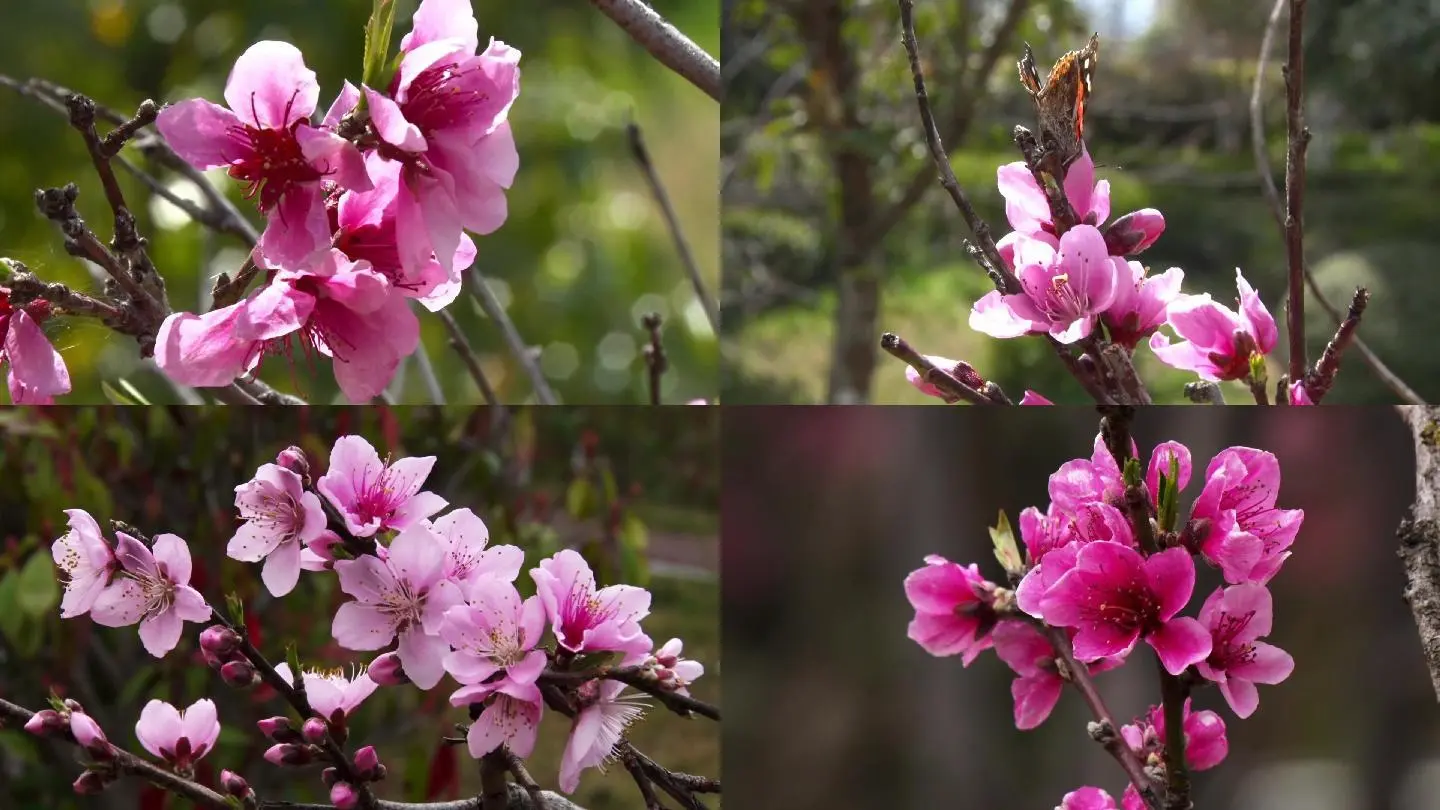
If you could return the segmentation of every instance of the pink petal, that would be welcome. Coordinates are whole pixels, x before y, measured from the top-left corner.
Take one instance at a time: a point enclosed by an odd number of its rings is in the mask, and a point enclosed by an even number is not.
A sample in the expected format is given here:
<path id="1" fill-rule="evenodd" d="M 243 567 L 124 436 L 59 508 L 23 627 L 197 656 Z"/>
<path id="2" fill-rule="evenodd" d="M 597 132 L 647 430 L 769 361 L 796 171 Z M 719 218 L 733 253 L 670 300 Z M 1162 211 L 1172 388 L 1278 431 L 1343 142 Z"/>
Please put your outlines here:
<path id="1" fill-rule="evenodd" d="M 426 690 L 433 688 L 444 674 L 443 657 L 449 650 L 448 645 L 437 636 L 431 636 L 413 627 L 399 634 L 398 652 L 405 672 L 419 689 Z"/>
<path id="2" fill-rule="evenodd" d="M 353 650 L 378 650 L 388 645 L 395 636 L 395 625 L 393 620 L 377 606 L 356 602 L 346 602 L 339 607 L 332 624 L 332 635 L 341 646 Z M 409 675 L 408 661 L 404 667 Z"/>
<path id="3" fill-rule="evenodd" d="M 283 129 L 298 121 L 309 118 L 316 108 L 320 94 L 315 72 L 306 67 L 301 52 L 291 43 L 276 41 L 260 41 L 251 46 L 239 57 L 227 82 L 224 95 L 230 109 L 247 122 L 266 129 Z"/>
<path id="4" fill-rule="evenodd" d="M 203 99 L 196 98 L 182 101 L 165 107 L 157 117 L 156 126 L 172 149 L 184 160 L 196 168 L 204 170 L 228 165 L 238 158 L 250 154 L 253 148 L 248 141 L 237 133 L 243 125 L 241 118 L 230 110 Z"/>
<path id="5" fill-rule="evenodd" d="M 4 337 L 4 355 L 10 366 L 8 384 L 13 404 L 48 404 L 55 395 L 67 393 L 71 390 L 71 382 L 63 358 L 53 347 L 36 321 L 22 308 L 12 314 L 7 332 Z"/>
<path id="6" fill-rule="evenodd" d="M 1052 673 L 1042 673 L 1038 675 L 1017 678 L 1012 682 L 1011 690 L 1014 701 L 1014 719 L 1018 730 L 1029 730 L 1038 726 L 1046 720 L 1059 699 L 1064 683 L 1060 677 Z"/>
<path id="7" fill-rule="evenodd" d="M 146 603 L 142 588 L 134 579 L 117 579 L 100 593 L 91 609 L 90 614 L 93 621 L 106 627 L 120 627 L 129 626 L 139 622 L 144 615 Z"/>
<path id="8" fill-rule="evenodd" d="M 300 570 L 301 544 L 294 538 L 277 546 L 267 558 L 262 570 L 262 580 L 271 594 L 276 597 L 284 596 L 292 591 L 298 582 Z"/>
<path id="9" fill-rule="evenodd" d="M 329 129 L 333 129 L 340 123 L 341 119 L 357 106 L 360 98 L 360 90 L 348 80 L 344 81 L 342 89 L 333 102 L 322 121 L 322 126 Z"/>
<path id="10" fill-rule="evenodd" d="M 190 586 L 182 585 L 176 587 L 173 609 L 177 616 L 186 621 L 197 622 L 208 621 L 214 613 L 201 594 Z"/>
<path id="11" fill-rule="evenodd" d="M 1268 354 L 1274 349 L 1278 340 L 1278 325 L 1259 296 L 1244 278 L 1242 273 L 1237 267 L 1237 285 L 1240 295 L 1240 313 L 1248 332 L 1255 337 L 1261 354 Z"/>
<path id="12" fill-rule="evenodd" d="M 297 129 L 295 134 L 305 160 L 321 173 L 341 187 L 358 191 L 366 191 L 373 188 L 373 183 L 367 171 L 365 159 L 355 145 L 335 133 L 303 124 Z"/>
<path id="13" fill-rule="evenodd" d="M 165 565 L 168 572 L 168 579 L 180 585 L 188 584 L 191 577 L 192 563 L 188 546 L 184 540 L 173 534 L 165 533 L 156 536 L 154 540 L 154 559 Z"/>
<path id="14" fill-rule="evenodd" d="M 165 318 L 157 335 L 154 360 L 167 376 L 180 384 L 201 387 L 225 386 L 254 366 L 259 357 L 257 342 L 237 336 L 235 329 L 243 305 L 237 304 L 197 316 L 190 313 L 175 313 Z"/>
<path id="15" fill-rule="evenodd" d="M 1237 678 L 1264 684 L 1278 684 L 1290 676 L 1294 669 L 1294 660 L 1290 655 L 1277 647 L 1263 642 L 1258 642 L 1253 645 L 1253 657 L 1247 662 L 1231 668 L 1229 674 L 1232 679 Z"/>
<path id="16" fill-rule="evenodd" d="M 184 623 L 175 610 L 170 609 L 144 619 L 140 622 L 139 633 L 142 644 L 151 655 L 161 659 L 178 645 Z"/>
<path id="17" fill-rule="evenodd" d="M 1195 582 L 1194 562 L 1188 550 L 1176 547 L 1168 549 L 1146 558 L 1144 564 L 1146 577 L 1153 592 L 1158 596 L 1160 603 L 1160 618 L 1169 619 L 1185 607 L 1192 595 Z"/>
<path id="18" fill-rule="evenodd" d="M 1147 642 L 1153 647 L 1166 671 L 1173 675 L 1179 675 L 1189 666 L 1205 660 L 1212 650 L 1212 638 L 1208 630 L 1194 618 L 1182 617 L 1164 623 L 1160 628 L 1146 637 Z"/>
<path id="19" fill-rule="evenodd" d="M 210 699 L 200 699 L 186 708 L 183 718 L 183 734 L 189 740 L 197 758 L 212 749 L 220 733 L 220 725 L 215 704 Z"/>
<path id="20" fill-rule="evenodd" d="M 997 170 L 997 186 L 1006 202 L 1006 215 L 1012 227 L 1021 232 L 1039 231 L 1041 223 L 1050 221 L 1051 215 L 1048 204 L 1043 192 L 1031 173 L 1022 161 L 1001 165 Z"/>
<path id="21" fill-rule="evenodd" d="M 1019 302 L 1028 300 L 1024 295 L 1007 296 L 996 290 L 991 290 L 974 304 L 968 319 L 968 324 L 971 329 L 996 338 L 1013 338 L 1028 334 L 1036 328 L 1036 322 L 1018 313 L 1015 305 Z"/>
<path id="22" fill-rule="evenodd" d="M 1273 620 L 1273 606 L 1271 594 L 1265 586 L 1257 583 L 1241 583 L 1225 589 L 1220 608 L 1223 612 L 1236 617 L 1241 617 L 1252 614 L 1244 630 L 1236 635 L 1235 640 L 1240 643 L 1245 643 L 1270 634 Z"/>
<path id="23" fill-rule="evenodd" d="M 153 698 L 143 708 L 135 728 L 137 737 L 146 750 L 158 758 L 166 758 L 162 751 L 167 749 L 173 752 L 178 739 L 185 734 L 180 713 L 173 705 Z"/>
<path id="24" fill-rule="evenodd" d="M 1242 678 L 1230 678 L 1219 684 L 1220 691 L 1225 700 L 1238 717 L 1245 719 L 1252 715 L 1258 707 L 1258 690 L 1253 683 Z"/>
<path id="25" fill-rule="evenodd" d="M 369 114 L 377 133 L 383 141 L 407 152 L 418 153 L 426 151 L 427 143 L 419 128 L 406 119 L 398 104 L 392 99 L 365 86 L 364 92 L 368 101 Z"/>
<path id="26" fill-rule="evenodd" d="M 381 602 L 387 593 L 397 588 L 397 583 L 391 569 L 378 559 L 370 555 L 366 555 L 354 560 L 336 560 L 334 567 L 340 581 L 341 590 L 363 602 Z"/>
<path id="27" fill-rule="evenodd" d="M 474 16 L 469 0 L 423 0 L 412 17 L 412 29 L 401 41 L 400 47 L 402 52 L 409 52 L 424 44 L 441 40 L 456 40 L 456 47 L 462 49 L 467 53 L 473 53 L 478 46 L 478 24 Z"/>

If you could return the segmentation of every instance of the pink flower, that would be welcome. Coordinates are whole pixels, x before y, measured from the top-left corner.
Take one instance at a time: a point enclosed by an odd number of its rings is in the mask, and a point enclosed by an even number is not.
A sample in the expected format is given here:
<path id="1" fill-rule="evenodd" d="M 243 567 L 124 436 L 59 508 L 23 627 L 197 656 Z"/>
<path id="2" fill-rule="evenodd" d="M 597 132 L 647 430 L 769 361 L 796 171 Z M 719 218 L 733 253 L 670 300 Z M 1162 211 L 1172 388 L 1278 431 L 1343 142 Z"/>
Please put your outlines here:
<path id="1" fill-rule="evenodd" d="M 1116 505 L 1123 504 L 1124 484 L 1119 467 L 1100 435 L 1096 435 L 1092 447 L 1091 459 L 1074 459 L 1063 464 L 1048 480 L 1048 490 L 1052 503 L 1063 512 L 1073 513 L 1086 503 L 1101 502 Z"/>
<path id="2" fill-rule="evenodd" d="M 484 579 L 491 578 L 513 584 L 524 562 L 524 552 L 519 547 L 511 545 L 486 546 L 490 535 L 484 522 L 467 507 L 450 512 L 429 524 L 446 549 L 445 577 L 456 583 L 467 594 L 472 585 Z"/>
<path id="3" fill-rule="evenodd" d="M 643 633 L 638 622 L 649 614 L 651 595 L 646 589 L 625 585 L 613 585 L 597 590 L 593 573 L 584 558 L 573 550 L 565 549 L 539 563 L 539 567 L 530 571 L 559 646 L 574 653 L 617 651 L 629 653 L 648 653 L 653 643 Z"/>
<path id="4" fill-rule="evenodd" d="M 1269 354 L 1278 341 L 1278 327 L 1258 295 L 1237 269 L 1240 309 L 1239 313 L 1213 301 L 1208 294 L 1179 296 L 1168 306 L 1168 324 L 1184 342 L 1172 345 L 1168 337 L 1158 331 L 1151 336 L 1149 345 L 1161 362 L 1178 369 L 1193 371 L 1207 381 L 1238 380 L 1249 376 L 1252 356 Z"/>
<path id="5" fill-rule="evenodd" d="M 1141 340 L 1150 336 L 1166 321 L 1169 306 L 1180 294 L 1184 271 L 1174 266 L 1158 276 L 1149 276 L 1145 267 L 1137 261 L 1129 261 L 1130 283 L 1120 283 L 1116 298 L 1104 313 L 1102 319 L 1113 342 L 1132 350 Z"/>
<path id="6" fill-rule="evenodd" d="M 1024 406 L 1040 406 L 1053 405 L 1055 404 L 1043 396 L 1028 389 L 1024 391 L 1022 398 L 1018 404 Z"/>
<path id="7" fill-rule="evenodd" d="M 1244 447 L 1232 447 L 1221 451 L 1207 467 L 1205 484 L 1192 509 L 1192 520 L 1202 519 L 1210 521 L 1209 529 L 1199 543 L 1206 559 L 1219 566 L 1227 582 L 1236 583 L 1247 581 L 1268 582 L 1286 559 L 1304 518 L 1303 510 L 1275 509 L 1280 483 L 1278 459 L 1270 452 Z"/>
<path id="8" fill-rule="evenodd" d="M 328 249 L 314 255 L 299 271 L 278 271 L 271 281 L 237 304 L 199 315 L 184 312 L 168 315 L 157 334 L 155 362 L 174 381 L 196 387 L 223 386 L 256 367 L 264 351 L 291 353 L 295 344 L 333 358 L 336 381 L 351 403 L 363 403 L 378 395 L 391 380 L 401 359 L 413 352 L 419 343 L 419 323 L 404 299 L 390 289 L 388 279 L 373 270 L 368 262 L 353 262 L 338 250 Z"/>
<path id="9" fill-rule="evenodd" d="M 380 460 L 374 448 L 361 436 L 340 437 L 332 448 L 329 470 L 316 482 L 316 488 L 341 514 L 348 530 L 357 537 L 367 537 L 384 530 L 403 530 L 443 509 L 448 503 L 436 494 L 421 489 L 435 462 L 435 456 L 403 458 L 388 465 Z"/>
<path id="10" fill-rule="evenodd" d="M 54 395 L 69 393 L 71 384 L 64 360 L 47 339 L 39 324 L 50 315 L 49 303 L 39 299 L 20 307 L 14 307 L 10 302 L 8 289 L 0 286 L 0 360 L 8 364 L 7 384 L 13 404 L 52 404 Z"/>
<path id="11" fill-rule="evenodd" d="M 997 172 L 997 185 L 1006 202 L 1006 215 L 1011 225 L 1017 231 L 1028 236 L 1043 234 L 1053 235 L 1055 231 L 1048 202 L 1043 191 L 1024 162 L 1014 162 L 1000 166 Z M 1095 181 L 1094 162 L 1087 150 L 1082 149 L 1081 156 L 1067 169 L 1063 184 L 1065 195 L 1082 224 L 1098 227 L 1110 214 L 1110 193 L 1108 180 Z"/>
<path id="12" fill-rule="evenodd" d="M 493 39 L 485 51 L 477 55 L 477 25 L 469 4 L 455 0 L 423 0 L 413 19 L 413 31 L 401 40 L 401 64 L 387 96 L 365 87 L 374 130 L 390 148 L 386 154 L 403 164 L 396 233 L 402 264 L 415 272 L 433 253 L 448 273 L 463 229 L 485 234 L 495 231 L 507 217 L 504 190 L 510 187 L 519 164 L 508 121 L 508 112 L 519 92 L 519 51 Z"/>
<path id="13" fill-rule="evenodd" d="M 533 751 L 543 710 L 543 704 L 538 688 L 533 684 L 521 684 L 506 679 L 497 689 L 488 690 L 490 701 L 471 725 L 467 735 L 467 746 L 471 756 L 478 759 L 503 744 L 519 757 L 528 757 Z M 451 696 L 452 706 L 468 705 L 484 687 L 476 685 L 460 689 Z"/>
<path id="14" fill-rule="evenodd" d="M 1045 594 L 1040 607 L 1048 624 L 1077 628 L 1073 654 L 1084 662 L 1106 657 L 1127 655 L 1141 637 L 1155 650 L 1167 672 L 1177 676 L 1189 666 L 1205 659 L 1211 652 L 1210 634 L 1193 618 L 1175 616 L 1191 598 L 1196 573 L 1189 552 L 1175 547 L 1143 559 L 1137 551 L 1121 543 L 1095 542 L 1080 547 L 1075 567 L 1066 573 Z"/>
<path id="15" fill-rule="evenodd" d="M 184 621 L 203 622 L 210 618 L 212 611 L 201 595 L 188 585 L 191 575 L 191 556 L 186 542 L 174 534 L 161 534 L 155 538 L 153 551 L 125 533 L 117 532 L 116 556 L 125 570 L 97 598 L 90 612 L 92 619 L 103 626 L 122 627 L 140 623 L 139 633 L 143 646 L 153 657 L 162 658 L 178 644 Z"/>
<path id="16" fill-rule="evenodd" d="M 235 504 L 244 523 L 228 543 L 227 556 L 246 562 L 265 560 L 261 578 L 270 592 L 277 597 L 287 594 L 296 586 L 301 568 L 302 545 L 317 539 L 326 528 L 327 520 L 319 498 L 313 493 L 304 491 L 300 475 L 274 464 L 266 464 L 258 468 L 254 479 L 237 487 Z"/>
<path id="17" fill-rule="evenodd" d="M 974 305 L 969 320 L 971 328 L 994 337 L 1007 338 L 1047 332 L 1060 343 L 1073 343 L 1089 335 L 1094 329 L 1099 315 L 1109 309 L 1124 285 L 1130 283 L 1132 275 L 1124 259 L 1109 257 L 1099 231 L 1091 225 L 1076 225 L 1057 240 L 1052 236 L 1019 237 L 1014 243 L 1014 261 L 1022 292 L 1008 296 L 996 290 L 986 294 Z"/>
<path id="18" fill-rule="evenodd" d="M 643 716 L 644 708 L 639 697 L 620 695 L 626 685 L 613 681 L 587 681 L 579 690 L 582 707 L 575 720 L 562 757 L 559 778 L 560 790 L 572 794 L 578 786 L 581 772 L 588 767 L 603 767 L 611 758 L 615 747 L 628 726 Z"/>
<path id="19" fill-rule="evenodd" d="M 1176 466 L 1176 475 L 1175 482 L 1177 490 L 1183 490 L 1188 484 L 1192 475 L 1193 465 L 1191 453 L 1187 447 L 1177 441 L 1166 441 L 1156 446 L 1152 453 L 1147 469 L 1145 481 L 1152 505 L 1158 506 L 1160 490 L 1160 476 L 1170 476 L 1170 465 L 1173 459 Z"/>
<path id="20" fill-rule="evenodd" d="M 1105 791 L 1096 787 L 1086 786 L 1066 794 L 1062 800 L 1062 804 L 1055 810 L 1119 810 L 1115 800 Z"/>
<path id="21" fill-rule="evenodd" d="M 231 176 L 249 184 L 247 195 L 259 197 L 259 210 L 273 214 L 262 240 L 263 253 L 296 264 L 304 259 L 317 240 L 326 237 L 321 181 L 330 178 L 349 188 L 368 188 L 370 183 L 358 150 L 342 137 L 307 123 L 318 102 L 319 88 L 314 72 L 308 69 L 299 50 L 286 42 L 258 41 L 238 58 L 224 90 L 229 109 L 202 99 L 185 100 L 162 110 L 155 125 L 181 157 L 200 170 L 226 166 Z"/>
<path id="22" fill-rule="evenodd" d="M 332 786 L 330 792 L 330 802 L 339 810 L 351 810 L 359 805 L 359 795 L 348 782 L 339 781 Z"/>
<path id="23" fill-rule="evenodd" d="M 1214 711 L 1191 712 L 1191 700 L 1187 698 L 1183 707 L 1183 726 L 1186 743 L 1186 762 L 1193 771 L 1203 771 L 1217 766 L 1228 753 L 1228 742 L 1223 721 Z M 1132 724 L 1121 726 L 1121 736 L 1144 762 L 1152 754 L 1163 758 L 1165 745 L 1165 722 L 1162 706 L 1153 706 L 1145 717 L 1139 718 Z"/>
<path id="24" fill-rule="evenodd" d="M 1049 641 L 1035 627 L 1024 621 L 1001 621 L 992 634 L 996 654 L 1018 675 L 1010 687 L 1014 703 L 1014 721 L 1019 730 L 1029 730 L 1038 726 L 1048 717 L 1059 699 L 1064 683 L 1055 666 L 1055 651 Z"/>
<path id="25" fill-rule="evenodd" d="M 1242 719 L 1251 716 L 1258 706 L 1256 683 L 1277 684 L 1286 679 L 1294 669 L 1294 659 L 1282 650 L 1257 639 L 1270 633 L 1272 619 L 1272 598 L 1265 586 L 1254 583 L 1244 583 L 1215 591 L 1205 602 L 1199 614 L 1199 621 L 1208 628 L 1212 637 L 1212 651 L 1209 657 L 1196 665 L 1201 675 L 1217 684 L 1230 707 Z"/>
<path id="26" fill-rule="evenodd" d="M 990 630 L 996 620 L 992 605 L 995 586 L 982 577 L 976 564 L 965 567 L 937 555 L 930 555 L 925 558 L 926 566 L 907 575 L 904 585 L 906 596 L 917 613 L 908 626 L 907 636 L 935 657 L 962 654 L 962 664 L 967 667 L 985 650 L 992 646 Z"/>
<path id="27" fill-rule="evenodd" d="M 308 700 L 314 712 L 332 725 L 343 726 L 345 719 L 367 698 L 374 692 L 378 685 L 363 671 L 348 677 L 341 669 L 328 670 L 308 669 L 301 672 Z M 294 684 L 294 678 L 288 663 L 282 662 L 275 667 L 277 673 L 288 683 Z"/>
<path id="28" fill-rule="evenodd" d="M 689 695 L 688 686 L 704 674 L 704 666 L 697 661 L 681 658 L 684 643 L 678 638 L 672 638 L 647 658 L 655 668 L 655 675 L 660 682 L 679 694 Z"/>
<path id="29" fill-rule="evenodd" d="M 454 649 L 444 656 L 444 668 L 460 683 L 479 687 L 469 691 L 461 689 L 470 699 L 463 702 L 477 702 L 506 682 L 533 686 L 546 664 L 546 652 L 534 648 L 544 634 L 546 623 L 545 607 L 537 595 L 523 600 L 511 583 L 495 579 L 482 580 L 474 584 L 469 603 L 452 607 L 446 612 L 440 630 L 441 637 Z M 532 699 L 540 700 L 539 691 L 535 688 Z"/>
<path id="30" fill-rule="evenodd" d="M 69 531 L 52 544 L 52 558 L 64 573 L 65 590 L 61 605 L 61 618 L 72 618 L 90 611 L 120 565 L 94 518 L 82 509 L 67 509 Z"/>
<path id="31" fill-rule="evenodd" d="M 445 556 L 442 546 L 432 532 L 421 524 L 404 530 L 389 546 L 389 555 L 386 561 L 367 555 L 355 560 L 341 560 L 334 563 L 342 589 L 356 600 L 342 604 L 332 624 L 332 635 L 341 646 L 354 650 L 380 650 L 399 635 L 398 653 L 405 673 L 422 689 L 434 688 L 443 674 L 442 658 L 450 649 L 438 635 L 445 611 L 463 600 L 458 588 L 443 576 Z"/>
<path id="32" fill-rule="evenodd" d="M 981 389 L 986 383 L 969 363 L 938 356 L 926 356 L 927 360 L 935 366 L 949 373 L 962 383 L 972 388 Z M 922 378 L 919 372 L 912 367 L 907 367 L 905 372 L 907 381 L 923 394 L 952 402 L 956 400 L 952 397 Z"/>
<path id="33" fill-rule="evenodd" d="M 158 700 L 150 700 L 143 709 L 135 728 L 137 737 L 146 750 L 180 770 L 188 770 L 213 748 L 221 730 L 215 704 L 207 699 L 200 699 L 181 712 L 169 703 Z"/>
<path id="34" fill-rule="evenodd" d="M 108 760 L 113 758 L 113 752 L 112 747 L 102 729 L 92 717 L 78 709 L 72 709 L 69 714 L 69 728 L 77 743 L 98 760 Z"/>
<path id="35" fill-rule="evenodd" d="M 1303 381 L 1298 381 L 1290 384 L 1288 391 L 1289 397 L 1289 404 L 1301 406 L 1317 404 L 1313 400 Z"/>

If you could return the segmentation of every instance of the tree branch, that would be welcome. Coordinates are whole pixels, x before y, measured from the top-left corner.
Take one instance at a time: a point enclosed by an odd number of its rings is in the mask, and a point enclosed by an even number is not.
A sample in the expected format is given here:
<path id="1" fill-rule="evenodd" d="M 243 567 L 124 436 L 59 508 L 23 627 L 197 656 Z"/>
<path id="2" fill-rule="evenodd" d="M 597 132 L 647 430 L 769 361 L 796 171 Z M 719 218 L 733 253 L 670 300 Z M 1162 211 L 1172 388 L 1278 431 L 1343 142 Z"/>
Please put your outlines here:
<path id="1" fill-rule="evenodd" d="M 591 0 L 592 5 L 612 20 L 660 62 L 699 88 L 717 102 L 721 101 L 721 74 L 719 62 L 702 49 L 641 0 Z"/>
<path id="2" fill-rule="evenodd" d="M 1401 406 L 1397 409 L 1412 431 L 1416 455 L 1416 499 L 1409 513 L 1396 532 L 1400 542 L 1399 554 L 1406 574 L 1406 586 L 1403 593 L 1415 619 L 1422 649 L 1436 695 L 1440 700 L 1440 406 Z"/>

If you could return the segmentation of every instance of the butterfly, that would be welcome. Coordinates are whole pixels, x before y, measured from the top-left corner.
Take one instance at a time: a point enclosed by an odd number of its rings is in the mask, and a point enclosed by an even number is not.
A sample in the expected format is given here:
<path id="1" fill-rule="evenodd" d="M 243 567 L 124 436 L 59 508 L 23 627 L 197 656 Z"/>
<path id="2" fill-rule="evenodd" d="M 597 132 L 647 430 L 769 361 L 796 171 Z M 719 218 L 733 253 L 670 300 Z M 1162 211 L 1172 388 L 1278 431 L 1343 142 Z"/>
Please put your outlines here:
<path id="1" fill-rule="evenodd" d="M 1097 63 L 1098 34 L 1093 34 L 1082 49 L 1065 53 L 1055 64 L 1043 85 L 1040 81 L 1033 53 L 1028 43 L 1024 47 L 1024 54 L 1017 64 L 1021 82 L 1034 101 L 1037 109 L 1040 144 L 1046 144 L 1051 138 L 1060 151 L 1061 165 L 1066 168 L 1078 158 L 1082 151 L 1085 107 L 1091 91 L 1091 77 Z"/>

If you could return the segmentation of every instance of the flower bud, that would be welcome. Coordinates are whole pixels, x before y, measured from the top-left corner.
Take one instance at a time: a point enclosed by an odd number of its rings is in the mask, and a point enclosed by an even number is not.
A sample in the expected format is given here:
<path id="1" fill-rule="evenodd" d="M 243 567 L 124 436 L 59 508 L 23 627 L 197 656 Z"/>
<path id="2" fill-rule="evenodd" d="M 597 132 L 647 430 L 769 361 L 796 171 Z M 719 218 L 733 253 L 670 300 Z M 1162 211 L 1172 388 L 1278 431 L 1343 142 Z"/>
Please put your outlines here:
<path id="1" fill-rule="evenodd" d="M 301 741 L 301 737 L 293 728 L 288 718 L 283 716 L 275 716 L 258 721 L 257 726 L 264 735 L 273 741 L 279 743 L 297 743 Z"/>
<path id="2" fill-rule="evenodd" d="M 229 770 L 222 770 L 220 778 L 222 789 L 228 794 L 237 798 L 243 799 L 253 795 L 253 791 L 244 778 Z"/>
<path id="3" fill-rule="evenodd" d="M 73 784 L 74 791 L 80 795 L 93 795 L 98 794 L 106 788 L 111 780 L 100 773 L 92 770 L 86 770 Z"/>
<path id="4" fill-rule="evenodd" d="M 70 719 L 70 729 L 77 742 L 98 760 L 107 761 L 113 758 L 112 748 L 98 724 L 93 718 L 79 711 L 72 711 Z"/>
<path id="5" fill-rule="evenodd" d="M 302 727 L 302 735 L 305 741 L 314 744 L 319 744 L 323 742 L 327 734 L 328 730 L 326 722 L 318 718 L 313 717 L 306 720 Z"/>
<path id="6" fill-rule="evenodd" d="M 1142 209 L 1127 214 L 1118 218 L 1101 230 L 1109 255 L 1126 257 L 1137 255 L 1153 244 L 1164 231 L 1165 224 L 1163 216 L 1157 209 Z"/>
<path id="7" fill-rule="evenodd" d="M 369 666 L 367 672 L 370 679 L 379 685 L 388 686 L 402 685 L 411 682 L 402 667 L 398 653 L 392 652 L 377 657 Z"/>
<path id="8" fill-rule="evenodd" d="M 358 805 L 358 794 L 350 784 L 345 782 L 337 782 L 330 790 L 330 800 L 333 805 L 340 810 L 350 810 Z"/>
<path id="9" fill-rule="evenodd" d="M 298 766 L 308 764 L 313 758 L 312 750 L 307 746 L 289 743 L 273 745 L 265 752 L 264 757 L 268 762 L 278 766 Z"/>
<path id="10" fill-rule="evenodd" d="M 239 689 L 249 688 L 259 682 L 259 675 L 253 666 L 246 660 L 235 660 L 224 664 L 220 671 L 222 679 L 227 685 Z"/>
<path id="11" fill-rule="evenodd" d="M 339 780 L 338 770 L 333 767 L 327 767 L 322 772 L 321 776 L 323 784 L 328 788 L 333 787 Z"/>
<path id="12" fill-rule="evenodd" d="M 210 653 L 222 662 L 226 660 L 239 648 L 241 640 L 238 634 L 229 628 L 221 625 L 213 625 L 201 632 L 199 641 L 202 651 Z"/>
<path id="13" fill-rule="evenodd" d="M 38 736 L 47 736 L 56 734 L 68 727 L 64 718 L 57 711 L 46 709 L 34 714 L 24 726 L 25 730 Z"/>
<path id="14" fill-rule="evenodd" d="M 373 746 L 365 746 L 357 751 L 355 755 L 355 765 L 359 776 L 363 779 L 369 781 L 378 781 L 379 778 L 377 774 L 383 767 Z"/>
<path id="15" fill-rule="evenodd" d="M 309 467 L 308 460 L 303 450 L 295 446 L 291 446 L 280 452 L 277 457 L 276 464 L 281 467 L 297 474 L 308 484 L 309 480 Z"/>

